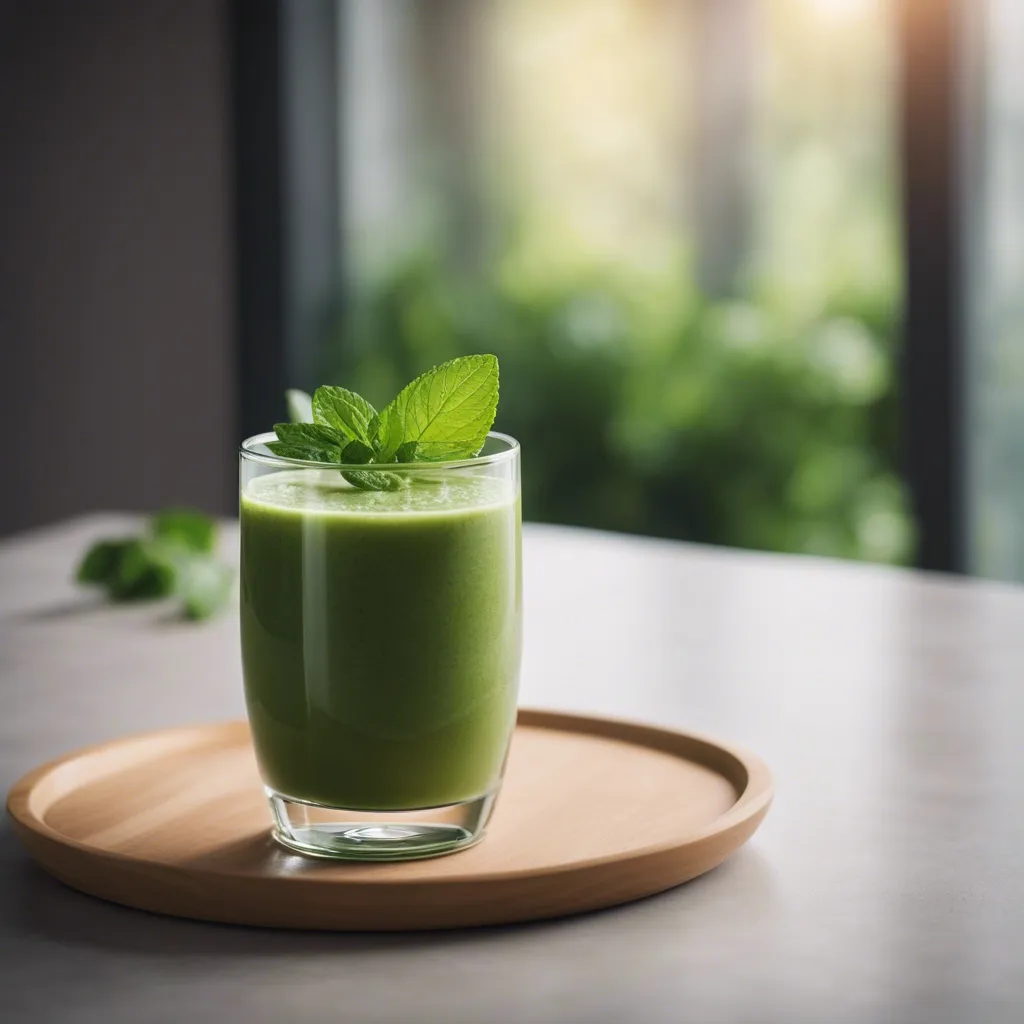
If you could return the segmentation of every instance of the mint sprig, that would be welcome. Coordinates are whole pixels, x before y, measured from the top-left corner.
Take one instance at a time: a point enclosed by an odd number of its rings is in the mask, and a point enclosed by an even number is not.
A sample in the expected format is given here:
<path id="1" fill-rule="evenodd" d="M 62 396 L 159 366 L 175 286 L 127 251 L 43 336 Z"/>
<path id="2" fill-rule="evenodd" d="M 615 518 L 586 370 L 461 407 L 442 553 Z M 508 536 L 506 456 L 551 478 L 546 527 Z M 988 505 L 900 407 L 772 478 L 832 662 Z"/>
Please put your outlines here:
<path id="1" fill-rule="evenodd" d="M 217 530 L 215 521 L 199 512 L 187 509 L 169 509 L 152 517 L 145 532 L 138 535 L 100 541 L 89 549 L 78 566 L 76 577 L 79 583 L 101 587 L 112 602 L 125 602 L 175 597 L 181 601 L 182 614 L 189 619 L 207 618 L 221 609 L 231 597 L 234 577 L 233 570 L 216 559 L 213 553 Z"/>
<path id="2" fill-rule="evenodd" d="M 498 360 L 492 355 L 473 355 L 455 359 L 435 367 L 408 384 L 379 414 L 362 396 L 341 387 L 322 386 L 310 397 L 301 391 L 288 391 L 287 400 L 293 422 L 274 425 L 277 440 L 267 444 L 271 451 L 284 457 L 329 464 L 380 466 L 397 463 L 434 462 L 471 458 L 478 454 L 495 419 L 499 392 Z M 344 476 L 352 485 L 369 490 L 394 490 L 403 484 L 400 474 L 374 470 L 342 470 Z"/>

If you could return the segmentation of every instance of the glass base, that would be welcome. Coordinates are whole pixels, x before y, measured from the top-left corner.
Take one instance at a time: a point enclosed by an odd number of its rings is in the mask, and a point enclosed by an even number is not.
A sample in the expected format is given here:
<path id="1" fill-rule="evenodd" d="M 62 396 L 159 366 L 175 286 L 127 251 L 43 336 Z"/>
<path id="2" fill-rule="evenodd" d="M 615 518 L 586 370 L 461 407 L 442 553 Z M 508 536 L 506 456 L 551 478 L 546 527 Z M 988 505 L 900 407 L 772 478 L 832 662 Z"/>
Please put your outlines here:
<path id="1" fill-rule="evenodd" d="M 339 808 L 304 802 L 282 795 L 268 788 L 267 793 L 274 822 L 274 838 L 289 849 L 306 855 L 333 859 L 367 861 L 393 861 L 434 857 L 463 850 L 481 840 L 495 800 L 493 792 L 470 801 L 445 806 L 405 811 L 372 812 Z"/>

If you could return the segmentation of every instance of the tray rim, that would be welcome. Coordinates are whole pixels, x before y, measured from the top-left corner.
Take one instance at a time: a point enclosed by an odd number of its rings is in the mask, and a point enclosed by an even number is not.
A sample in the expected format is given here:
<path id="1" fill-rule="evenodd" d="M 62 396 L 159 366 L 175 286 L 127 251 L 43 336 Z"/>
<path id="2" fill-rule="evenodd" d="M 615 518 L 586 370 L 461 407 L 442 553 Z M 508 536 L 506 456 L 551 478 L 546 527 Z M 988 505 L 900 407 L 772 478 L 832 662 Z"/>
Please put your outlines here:
<path id="1" fill-rule="evenodd" d="M 104 895 L 77 884 L 53 863 L 71 856 L 78 862 L 128 871 L 142 869 L 170 879 L 224 879 L 234 883 L 274 887 L 325 887 L 334 892 L 388 889 L 412 892 L 440 887 L 447 891 L 527 883 L 538 878 L 586 877 L 625 866 L 636 868 L 661 866 L 663 876 L 665 859 L 703 843 L 727 843 L 728 848 L 706 868 L 626 898 L 635 899 L 678 885 L 718 865 L 747 840 L 767 813 L 775 791 L 770 769 L 760 757 L 734 744 L 721 742 L 706 735 L 629 719 L 536 708 L 520 708 L 516 726 L 590 735 L 625 742 L 700 764 L 728 780 L 737 792 L 737 799 L 725 812 L 700 829 L 630 850 L 551 865 L 438 876 L 394 877 L 403 864 L 378 865 L 371 876 L 361 872 L 346 877 L 326 876 L 320 872 L 282 876 L 245 874 L 208 865 L 180 865 L 91 846 L 54 829 L 30 805 L 39 785 L 60 768 L 77 760 L 159 736 L 169 738 L 237 730 L 248 735 L 246 720 L 195 723 L 132 733 L 80 748 L 48 761 L 27 773 L 9 791 L 6 806 L 17 836 L 40 867 L 75 889 L 145 910 L 174 915 L 174 911 Z M 719 767 L 672 749 L 672 745 L 692 745 L 726 759 L 746 775 L 742 788 Z M 390 925 L 286 925 L 282 927 L 331 928 L 338 930 L 393 930 Z M 571 909 L 522 917 L 506 916 L 480 922 L 486 924 L 560 916 L 578 911 Z M 222 916 L 201 917 L 191 912 L 177 916 L 224 922 L 230 920 Z M 460 925 L 412 925 L 406 928 L 446 928 Z M 625 901 L 595 902 L 595 908 Z"/>
<path id="2" fill-rule="evenodd" d="M 565 723 L 658 734 L 670 740 L 682 740 L 723 752 L 747 772 L 746 785 L 728 810 L 701 829 L 687 834 L 684 838 L 639 846 L 625 854 L 611 854 L 570 862 L 544 871 L 551 874 L 631 861 L 636 858 L 678 849 L 725 831 L 771 805 L 775 787 L 769 767 L 760 757 L 734 744 L 722 742 L 701 733 L 668 728 L 631 719 L 536 708 L 519 708 L 516 727 L 536 728 L 611 738 L 662 752 L 690 761 L 694 759 L 622 736 L 610 735 L 592 728 L 566 728 Z M 10 789 L 6 804 L 8 814 L 17 824 L 41 837 L 91 856 L 132 863 L 153 864 L 169 870 L 180 870 L 179 866 L 92 846 L 57 831 L 30 808 L 36 787 L 59 768 L 74 761 L 99 754 L 112 747 L 131 744 L 158 736 L 240 728 L 249 731 L 245 719 L 230 719 L 217 722 L 203 722 L 130 733 L 74 750 L 44 763 L 21 777 Z M 466 876 L 473 882 L 535 875 L 534 867 Z M 422 877 L 409 879 L 373 877 L 358 880 L 360 885 L 413 885 L 431 881 Z M 289 883 L 323 883 L 324 879 L 311 875 L 289 877 Z M 235 875 L 215 868 L 189 869 L 188 874 Z M 445 883 L 459 882 L 461 876 L 445 876 Z M 720 775 L 724 774 L 701 760 L 696 762 Z M 331 884 L 347 884 L 348 878 Z"/>

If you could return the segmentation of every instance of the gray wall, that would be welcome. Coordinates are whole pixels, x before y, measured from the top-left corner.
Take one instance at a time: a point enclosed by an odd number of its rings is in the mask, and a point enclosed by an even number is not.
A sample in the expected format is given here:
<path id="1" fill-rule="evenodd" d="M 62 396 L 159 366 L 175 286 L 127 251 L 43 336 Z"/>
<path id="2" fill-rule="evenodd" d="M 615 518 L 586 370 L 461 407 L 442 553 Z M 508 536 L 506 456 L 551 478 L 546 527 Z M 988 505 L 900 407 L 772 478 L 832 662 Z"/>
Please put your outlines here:
<path id="1" fill-rule="evenodd" d="M 0 0 L 0 394 L 3 434 L 0 535 L 90 509 L 151 509 L 171 502 L 227 512 L 235 503 L 235 403 L 232 307 L 227 11 L 224 0 Z"/>

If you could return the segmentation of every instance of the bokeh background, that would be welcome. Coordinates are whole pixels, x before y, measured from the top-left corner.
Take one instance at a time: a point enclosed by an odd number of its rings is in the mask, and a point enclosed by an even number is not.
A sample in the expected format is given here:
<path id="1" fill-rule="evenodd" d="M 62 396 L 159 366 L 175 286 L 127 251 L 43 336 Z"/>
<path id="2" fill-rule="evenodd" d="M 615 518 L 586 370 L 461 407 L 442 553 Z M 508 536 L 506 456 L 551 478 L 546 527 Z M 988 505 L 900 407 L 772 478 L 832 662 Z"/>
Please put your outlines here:
<path id="1" fill-rule="evenodd" d="M 901 562 L 913 553 L 913 529 L 897 467 L 894 364 L 901 282 L 894 132 L 893 31 L 883 7 L 866 0 L 772 0 L 762 3 L 502 0 L 492 5 L 357 2 L 347 8 L 344 241 L 349 287 L 327 345 L 330 374 L 384 398 L 424 366 L 466 351 L 496 351 L 504 373 L 500 424 L 525 444 L 524 511 L 531 518 L 734 545 Z"/>
<path id="2" fill-rule="evenodd" d="M 427 366 L 465 352 L 495 351 L 503 368 L 499 425 L 524 442 L 524 512 L 532 519 L 720 544 L 1024 578 L 1024 347 L 1024 7 L 1014 0 L 285 0 L 4 1 L 0 5 L 0 377 L 9 429 L 0 531 L 6 534 L 95 508 L 152 508 L 182 502 L 229 514 L 236 499 L 233 461 L 238 438 L 284 418 L 283 387 L 341 382 L 380 404 Z"/>

